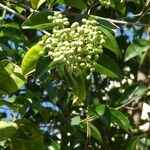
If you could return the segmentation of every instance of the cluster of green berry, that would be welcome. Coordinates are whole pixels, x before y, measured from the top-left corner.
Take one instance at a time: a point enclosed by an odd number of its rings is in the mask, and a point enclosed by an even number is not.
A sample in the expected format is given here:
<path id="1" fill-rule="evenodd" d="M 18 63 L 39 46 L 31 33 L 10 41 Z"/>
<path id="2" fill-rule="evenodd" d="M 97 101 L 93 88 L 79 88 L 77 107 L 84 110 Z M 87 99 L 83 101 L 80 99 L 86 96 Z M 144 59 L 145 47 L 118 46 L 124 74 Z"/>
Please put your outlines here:
<path id="1" fill-rule="evenodd" d="M 106 6 L 104 7 L 109 7 L 111 4 L 111 0 L 100 0 L 101 5 Z"/>
<path id="2" fill-rule="evenodd" d="M 102 43 L 106 42 L 105 41 L 104 36 L 100 29 L 99 24 L 95 19 L 91 19 L 87 20 L 88 19 L 82 19 L 82 26 L 81 24 L 80 26 L 78 22 L 74 22 L 69 28 L 69 23 L 67 18 L 63 18 L 62 14 L 58 12 L 54 12 L 54 16 L 49 16 L 48 19 L 50 19 L 56 25 L 53 30 L 53 33 L 47 38 L 45 42 L 46 46 L 48 49 L 48 55 L 52 58 L 54 62 L 59 63 L 63 63 L 66 67 L 69 72 L 73 73 L 77 76 L 88 69 L 92 72 L 94 71 L 93 62 L 94 62 L 99 59 L 99 55 L 103 53 L 102 47 Z"/>

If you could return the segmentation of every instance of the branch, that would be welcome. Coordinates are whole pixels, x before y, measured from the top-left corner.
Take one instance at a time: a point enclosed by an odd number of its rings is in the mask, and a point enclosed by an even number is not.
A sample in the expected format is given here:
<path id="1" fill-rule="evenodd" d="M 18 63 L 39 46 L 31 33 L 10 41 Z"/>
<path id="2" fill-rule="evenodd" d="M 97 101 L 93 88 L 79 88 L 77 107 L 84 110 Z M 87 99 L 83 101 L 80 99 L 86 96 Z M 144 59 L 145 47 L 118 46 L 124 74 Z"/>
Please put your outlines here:
<path id="1" fill-rule="evenodd" d="M 139 95 L 132 98 L 130 98 L 132 99 L 127 102 L 115 108 L 117 110 L 122 108 L 126 108 L 126 106 L 130 104 L 134 101 L 136 100 L 140 100 L 144 94 L 148 92 L 150 90 L 150 86 L 146 91 L 147 92 L 145 92 L 139 96 Z"/>
<path id="2" fill-rule="evenodd" d="M 18 1 L 12 0 L 6 0 L 6 2 L 14 3 L 15 4 L 29 10 L 31 13 L 35 12 L 39 12 L 36 10 L 35 10 L 28 6 L 21 3 L 16 2 Z"/>
<path id="3" fill-rule="evenodd" d="M 88 17 L 92 16 L 98 19 L 98 20 L 102 20 L 107 21 L 111 23 L 113 23 L 125 25 L 139 26 L 150 27 L 150 24 L 138 23 L 139 22 L 134 23 L 136 22 L 130 22 L 118 20 L 113 19 L 109 18 L 102 17 L 91 15 L 84 14 L 72 13 L 69 12 L 69 15 L 74 16 L 81 16 L 82 14 L 82 16 L 87 18 Z"/>
<path id="4" fill-rule="evenodd" d="M 23 20 L 24 20 L 26 19 L 27 18 L 22 15 L 16 12 L 12 9 L 6 6 L 1 3 L 0 4 L 0 8 L 1 8 L 10 12 L 17 16 Z"/>
<path id="5" fill-rule="evenodd" d="M 26 20 L 26 17 L 18 13 L 12 9 L 6 6 L 1 3 L 0 4 L 0 8 L 1 8 L 8 11 L 17 16 L 21 19 L 24 20 Z M 43 33 L 49 36 L 51 34 L 45 30 L 41 30 Z"/>

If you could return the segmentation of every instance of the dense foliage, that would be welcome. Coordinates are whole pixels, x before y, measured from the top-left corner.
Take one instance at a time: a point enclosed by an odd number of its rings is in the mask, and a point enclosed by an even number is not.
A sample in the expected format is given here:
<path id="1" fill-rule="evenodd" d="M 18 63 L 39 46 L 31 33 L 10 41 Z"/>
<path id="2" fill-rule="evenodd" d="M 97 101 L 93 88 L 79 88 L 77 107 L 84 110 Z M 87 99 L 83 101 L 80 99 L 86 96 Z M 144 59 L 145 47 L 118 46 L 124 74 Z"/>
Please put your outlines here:
<path id="1" fill-rule="evenodd" d="M 97 150 L 101 149 L 108 150 L 130 150 L 141 149 L 146 150 L 150 149 L 150 118 L 148 113 L 150 112 L 150 50 L 150 0 L 1 0 L 0 3 L 0 150 L 69 150 Z"/>

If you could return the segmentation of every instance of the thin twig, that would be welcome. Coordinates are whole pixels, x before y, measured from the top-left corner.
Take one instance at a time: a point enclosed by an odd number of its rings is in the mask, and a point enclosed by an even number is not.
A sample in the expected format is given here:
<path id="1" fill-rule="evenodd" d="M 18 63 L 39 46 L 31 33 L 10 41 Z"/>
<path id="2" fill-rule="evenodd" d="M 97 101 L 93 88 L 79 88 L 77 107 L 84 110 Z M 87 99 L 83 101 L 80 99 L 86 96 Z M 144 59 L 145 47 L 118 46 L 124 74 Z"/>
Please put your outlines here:
<path id="1" fill-rule="evenodd" d="M 139 99 L 146 93 L 150 90 L 150 87 L 149 87 L 144 94 L 143 94 L 139 96 L 139 95 L 132 98 L 132 99 L 125 103 L 115 108 L 117 110 L 123 108 L 124 108 L 131 103 L 136 100 Z"/>
<path id="2" fill-rule="evenodd" d="M 10 12 L 17 16 L 23 20 L 26 20 L 26 17 L 18 13 L 12 9 L 7 6 L 6 6 L 1 3 L 0 4 L 0 8 L 1 8 Z M 40 31 L 49 36 L 51 34 L 45 30 L 40 30 Z"/>
<path id="3" fill-rule="evenodd" d="M 15 4 L 29 10 L 31 13 L 35 12 L 39 12 L 36 10 L 35 10 L 28 6 L 18 2 L 19 1 L 11 0 L 6 0 L 6 2 L 14 3 Z"/>
<path id="4" fill-rule="evenodd" d="M 69 13 L 69 15 L 75 16 L 79 16 L 83 15 L 81 16 L 88 18 L 86 17 L 92 16 L 99 20 L 102 20 L 107 21 L 111 23 L 113 23 L 125 25 L 129 25 L 134 26 L 132 25 L 137 26 L 141 26 L 150 27 L 150 24 L 138 23 L 125 21 L 112 19 L 110 18 L 101 17 L 92 15 L 83 14 L 73 13 Z"/>
<path id="5" fill-rule="evenodd" d="M 149 13 L 150 8 L 148 9 L 142 14 L 141 15 L 135 23 L 135 24 L 139 22 L 144 16 L 148 11 Z"/>
<path id="6" fill-rule="evenodd" d="M 24 20 L 26 19 L 27 18 L 22 15 L 16 12 L 12 9 L 6 6 L 1 3 L 0 4 L 0 8 L 1 8 L 10 12 L 17 16 L 23 20 Z"/>

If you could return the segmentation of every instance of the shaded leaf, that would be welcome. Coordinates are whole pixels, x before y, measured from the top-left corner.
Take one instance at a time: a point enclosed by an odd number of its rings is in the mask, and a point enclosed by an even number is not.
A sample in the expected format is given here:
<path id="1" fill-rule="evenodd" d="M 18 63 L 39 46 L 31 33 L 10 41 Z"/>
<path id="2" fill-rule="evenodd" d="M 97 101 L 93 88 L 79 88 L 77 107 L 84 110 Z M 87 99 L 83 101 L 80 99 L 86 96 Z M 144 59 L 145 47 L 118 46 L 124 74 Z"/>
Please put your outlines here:
<path id="1" fill-rule="evenodd" d="M 134 136 L 136 137 L 132 137 L 129 142 L 127 146 L 127 150 L 135 150 L 136 148 L 136 146 L 138 142 L 140 137 L 138 136 Z"/>
<path id="2" fill-rule="evenodd" d="M 82 103 L 86 96 L 86 92 L 85 83 L 83 79 L 82 75 L 80 75 L 76 77 L 73 75 L 69 73 L 70 81 L 72 84 L 74 96 L 74 103 L 76 103 L 78 105 Z"/>
<path id="3" fill-rule="evenodd" d="M 17 131 L 18 127 L 16 123 L 11 122 L 11 123 L 3 121 L 0 121 L 0 141 L 7 140 L 7 139 L 12 137 Z"/>
<path id="4" fill-rule="evenodd" d="M 118 65 L 109 57 L 105 55 L 103 55 L 100 57 L 100 61 L 94 65 L 95 71 L 101 74 L 103 74 L 109 77 L 116 78 L 120 78 L 121 76 L 121 75 Z"/>
<path id="5" fill-rule="evenodd" d="M 111 114 L 112 122 L 117 123 L 117 125 L 124 129 L 125 131 L 129 132 L 129 129 L 130 127 L 128 119 L 119 111 L 111 108 L 111 110 L 110 108 Z"/>
<path id="6" fill-rule="evenodd" d="M 51 15 L 53 15 L 53 12 L 50 12 L 46 10 L 47 11 L 42 11 L 32 15 L 30 15 L 22 25 L 22 28 L 25 29 L 39 29 L 37 30 L 42 29 L 52 29 L 55 25 L 51 22 L 53 21 L 48 20 L 48 16 Z"/>
<path id="7" fill-rule="evenodd" d="M 23 86 L 26 81 L 26 78 L 23 76 L 22 71 L 20 67 L 7 60 L 4 60 L 0 62 L 0 90 L 5 92 L 7 93 L 11 93 L 16 91 Z"/>
<path id="8" fill-rule="evenodd" d="M 144 84 L 140 84 L 136 83 L 138 84 L 134 84 L 132 85 L 127 87 L 125 90 L 124 94 L 122 96 L 122 103 L 125 103 L 129 101 L 138 96 L 138 97 L 143 95 L 148 89 L 148 87 Z"/>
<path id="9" fill-rule="evenodd" d="M 91 136 L 100 142 L 102 142 L 102 138 L 101 134 L 97 128 L 95 127 L 97 126 L 95 126 L 91 123 L 90 122 L 86 123 L 87 122 L 81 122 L 80 125 L 81 129 L 85 132 L 87 132 L 88 129 L 91 134 Z M 87 126 L 88 126 L 88 127 L 87 128 Z"/>
<path id="10" fill-rule="evenodd" d="M 148 51 L 148 50 L 150 47 L 150 42 L 146 40 L 140 40 L 136 41 L 130 45 L 127 49 L 124 57 L 124 61 L 127 61 L 139 55 L 144 52 Z"/>
<path id="11" fill-rule="evenodd" d="M 50 58 L 48 57 L 41 56 L 38 60 L 36 66 L 35 74 L 35 78 L 41 78 L 48 69 L 49 67 L 50 62 Z"/>
<path id="12" fill-rule="evenodd" d="M 126 11 L 125 2 L 124 0 L 120 1 L 117 0 L 113 0 L 114 5 L 113 6 L 114 10 L 115 9 L 123 15 L 124 15 Z"/>
<path id="13" fill-rule="evenodd" d="M 101 30 L 105 35 L 106 36 L 105 41 L 102 45 L 111 51 L 117 55 L 115 56 L 121 57 L 121 54 L 117 43 L 114 36 L 106 29 L 102 27 L 100 27 Z"/>

